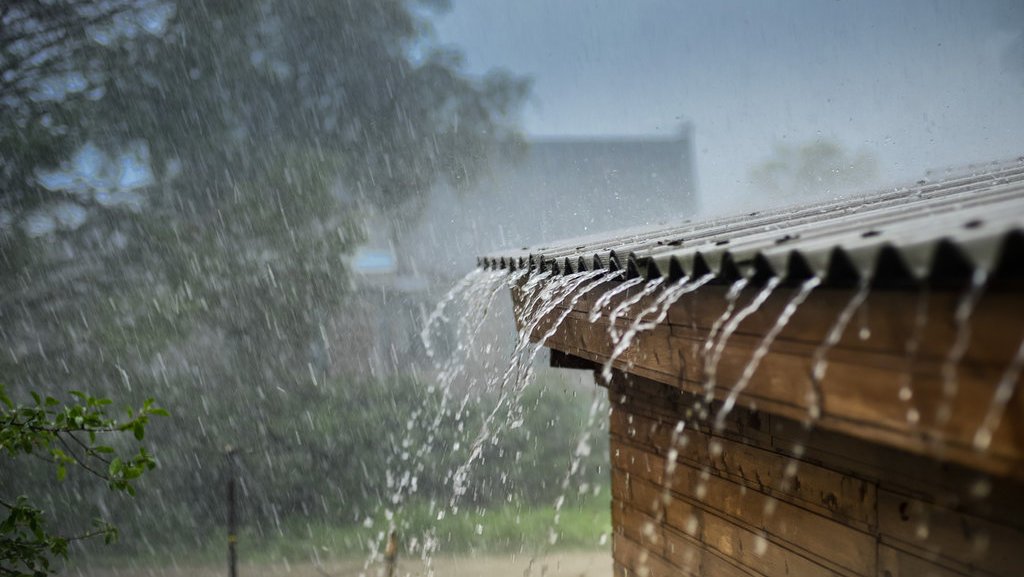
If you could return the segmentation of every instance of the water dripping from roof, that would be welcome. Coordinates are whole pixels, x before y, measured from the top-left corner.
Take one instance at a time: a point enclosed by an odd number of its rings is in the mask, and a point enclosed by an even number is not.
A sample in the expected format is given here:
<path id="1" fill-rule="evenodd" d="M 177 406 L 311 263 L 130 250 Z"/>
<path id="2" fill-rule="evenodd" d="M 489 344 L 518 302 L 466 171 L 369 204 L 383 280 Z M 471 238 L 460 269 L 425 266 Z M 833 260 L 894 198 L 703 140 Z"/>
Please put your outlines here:
<path id="1" fill-rule="evenodd" d="M 646 280 L 642 277 L 637 277 L 626 281 L 607 291 L 600 296 L 596 301 L 588 317 L 589 322 L 593 323 L 599 320 L 602 311 L 611 301 L 615 296 L 637 285 L 642 283 Z"/>
<path id="2" fill-rule="evenodd" d="M 994 432 L 998 427 L 1007 405 L 1016 391 L 1021 374 L 1024 369 L 1024 340 L 1022 340 L 1012 360 L 1005 370 L 997 384 L 985 416 L 973 437 L 972 443 L 975 449 L 981 451 L 987 450 L 991 444 Z"/>
<path id="3" fill-rule="evenodd" d="M 717 382 L 717 368 L 729 339 L 743 321 L 757 311 L 770 296 L 780 282 L 779 277 L 772 277 L 747 305 L 730 318 L 722 330 L 721 335 L 714 347 L 711 357 L 707 366 L 708 370 L 707 375 L 708 380 L 706 384 L 707 390 L 713 392 Z"/>
<path id="4" fill-rule="evenodd" d="M 970 283 L 961 296 L 957 304 L 954 314 L 955 336 L 954 341 L 946 356 L 941 369 L 942 379 L 942 398 L 935 415 L 936 425 L 939 430 L 948 423 L 952 415 L 953 404 L 958 393 L 959 385 L 957 372 L 963 358 L 970 344 L 971 336 L 971 328 L 970 323 L 973 313 L 985 290 L 988 280 L 988 275 L 986 270 L 982 268 L 976 268 L 972 275 Z"/>
<path id="5" fill-rule="evenodd" d="M 707 405 L 714 399 L 714 376 L 708 362 L 712 354 L 717 336 L 724 325 L 733 315 L 739 297 L 743 290 L 749 283 L 749 278 L 740 278 L 732 283 L 726 294 L 726 307 L 713 323 L 702 347 L 700 353 L 702 365 L 701 374 L 704 391 L 703 403 Z M 698 406 L 697 410 L 702 410 L 702 406 Z M 706 418 L 707 414 L 702 416 Z"/>
<path id="6" fill-rule="evenodd" d="M 772 326 L 762 339 L 748 361 L 740 377 L 730 390 L 715 419 L 715 429 L 720 430 L 724 429 L 725 420 L 734 407 L 739 396 L 745 390 L 754 374 L 776 338 L 781 332 L 798 309 L 805 301 L 814 289 L 821 285 L 821 279 L 815 276 L 804 281 L 800 288 L 791 298 L 780 313 Z M 775 281 L 774 285 L 778 285 L 778 277 L 772 277 L 768 284 L 774 289 L 772 281 Z"/>
<path id="7" fill-rule="evenodd" d="M 822 414 L 824 395 L 822 383 L 828 368 L 828 354 L 841 338 L 856 311 L 860 308 L 869 296 L 871 279 L 865 275 L 861 279 L 855 292 L 835 319 L 824 340 L 813 353 L 810 375 L 811 388 L 808 392 L 808 420 L 806 424 L 809 427 L 819 420 Z"/>
<path id="8" fill-rule="evenodd" d="M 930 290 L 925 285 L 919 292 L 915 308 L 914 323 L 912 332 L 906 343 L 903 374 L 901 375 L 898 396 L 899 400 L 907 405 L 906 420 L 911 427 L 916 427 L 920 420 L 920 410 L 918 409 L 913 388 L 913 372 L 920 350 L 920 345 L 929 321 Z"/>
<path id="9" fill-rule="evenodd" d="M 606 382 L 611 382 L 613 364 L 630 346 L 633 340 L 638 333 L 652 330 L 662 323 L 668 315 L 669 308 L 674 304 L 684 295 L 694 291 L 705 285 L 714 278 L 714 274 L 708 274 L 691 283 L 688 276 L 684 277 L 663 291 L 652 304 L 638 313 L 629 327 L 615 342 L 614 348 L 602 367 L 602 377 Z M 646 320 L 650 315 L 654 315 L 650 321 Z"/>
<path id="10" fill-rule="evenodd" d="M 654 293 L 665 280 L 662 276 L 648 281 L 642 290 L 624 300 L 615 307 L 609 315 L 609 334 L 613 342 L 618 342 L 620 335 L 615 327 L 618 318 L 627 313 L 638 303 L 646 297 Z"/>

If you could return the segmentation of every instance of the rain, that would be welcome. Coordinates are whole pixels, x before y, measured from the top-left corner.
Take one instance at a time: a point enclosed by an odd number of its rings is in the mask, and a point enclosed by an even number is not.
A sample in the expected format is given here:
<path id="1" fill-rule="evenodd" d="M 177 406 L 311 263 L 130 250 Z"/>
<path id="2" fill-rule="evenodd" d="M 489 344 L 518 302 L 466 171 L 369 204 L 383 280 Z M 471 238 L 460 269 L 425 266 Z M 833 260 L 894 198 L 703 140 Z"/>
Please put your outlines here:
<path id="1" fill-rule="evenodd" d="M 0 6 L 0 575 L 134 576 L 237 575 L 357 576 L 1016 575 L 1024 568 L 1024 444 L 1019 433 L 1024 346 L 1020 259 L 1024 249 L 1024 7 L 1015 1 L 795 2 L 364 0 L 9 0 Z"/>

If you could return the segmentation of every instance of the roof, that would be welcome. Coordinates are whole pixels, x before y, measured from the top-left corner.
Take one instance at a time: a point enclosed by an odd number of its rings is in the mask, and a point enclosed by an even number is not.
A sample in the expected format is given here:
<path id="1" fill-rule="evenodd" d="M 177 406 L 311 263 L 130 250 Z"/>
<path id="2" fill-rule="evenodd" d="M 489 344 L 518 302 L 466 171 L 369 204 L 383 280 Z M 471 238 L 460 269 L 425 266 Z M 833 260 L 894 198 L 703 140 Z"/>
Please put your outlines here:
<path id="1" fill-rule="evenodd" d="M 718 281 L 727 282 L 741 278 L 765 279 L 776 276 L 792 284 L 818 275 L 825 285 L 847 286 L 866 281 L 875 285 L 942 284 L 969 278 L 977 269 L 995 276 L 1021 277 L 1024 250 L 1024 157 L 1010 162 L 994 163 L 949 173 L 941 182 L 920 181 L 914 185 L 883 192 L 776 210 L 750 213 L 700 222 L 683 220 L 673 225 L 639 228 L 559 242 L 533 248 L 503 251 L 478 258 L 478 264 L 488 268 L 531 268 L 566 273 L 598 269 L 626 269 L 629 276 L 698 277 L 713 273 Z"/>

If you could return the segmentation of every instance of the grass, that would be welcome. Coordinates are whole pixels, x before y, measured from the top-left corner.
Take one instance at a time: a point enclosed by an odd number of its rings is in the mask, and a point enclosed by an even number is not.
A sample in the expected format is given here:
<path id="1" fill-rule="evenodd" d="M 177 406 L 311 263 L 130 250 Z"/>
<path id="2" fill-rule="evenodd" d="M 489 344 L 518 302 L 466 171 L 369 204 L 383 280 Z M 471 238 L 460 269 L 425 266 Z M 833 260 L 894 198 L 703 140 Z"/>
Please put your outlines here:
<path id="1" fill-rule="evenodd" d="M 424 502 L 407 507 L 393 518 L 400 530 L 401 556 L 419 556 L 412 549 L 418 548 L 429 531 L 437 541 L 442 554 L 468 555 L 515 552 L 533 553 L 572 550 L 596 550 L 605 546 L 611 531 L 610 508 L 606 494 L 569 501 L 561 511 L 556 525 L 554 507 L 515 505 L 464 510 L 455 515 L 449 514 L 438 520 L 436 511 Z M 245 526 L 239 534 L 238 551 L 240 562 L 260 564 L 278 562 L 319 564 L 326 561 L 366 558 L 370 541 L 378 539 L 387 527 L 331 524 L 320 521 L 297 521 L 293 519 L 259 533 L 255 527 Z M 183 542 L 165 544 L 145 554 L 91 556 L 87 564 L 96 567 L 115 567 L 122 566 L 151 567 L 184 564 L 195 566 L 223 564 L 227 550 L 222 527 L 196 547 Z"/>
<path id="2" fill-rule="evenodd" d="M 594 549 L 601 547 L 611 531 L 610 509 L 606 499 L 594 497 L 563 507 L 555 524 L 554 507 L 528 507 L 509 505 L 497 508 L 475 509 L 437 519 L 437 513 L 424 503 L 408 507 L 394 518 L 400 528 L 400 542 L 404 549 L 420 544 L 429 531 L 438 542 L 442 551 L 449 553 L 490 553 L 551 550 Z M 315 559 L 319 557 L 342 558 L 367 554 L 367 542 L 380 538 L 385 527 L 341 526 L 312 522 L 291 525 L 272 536 L 241 538 L 250 542 L 241 555 L 272 559 Z"/>

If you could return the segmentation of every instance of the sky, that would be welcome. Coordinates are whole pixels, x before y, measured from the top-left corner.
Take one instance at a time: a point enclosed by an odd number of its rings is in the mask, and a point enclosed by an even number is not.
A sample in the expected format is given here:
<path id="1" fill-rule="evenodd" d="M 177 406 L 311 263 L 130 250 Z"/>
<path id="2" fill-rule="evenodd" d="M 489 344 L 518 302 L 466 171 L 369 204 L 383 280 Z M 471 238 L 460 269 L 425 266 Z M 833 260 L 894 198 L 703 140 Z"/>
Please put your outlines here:
<path id="1" fill-rule="evenodd" d="M 760 203 L 749 177 L 750 168 L 765 160 L 778 143 L 802 143 L 821 138 L 837 141 L 852 152 L 867 151 L 878 160 L 877 189 L 919 179 L 926 171 L 1024 155 L 1024 2 L 921 0 L 901 2 L 816 0 L 699 2 L 686 0 L 453 0 L 452 10 L 435 21 L 436 42 L 462 49 L 470 72 L 479 73 L 498 67 L 534 78 L 534 92 L 521 121 L 530 136 L 587 135 L 671 135 L 686 120 L 695 126 L 698 176 L 702 211 L 705 217 Z"/>

